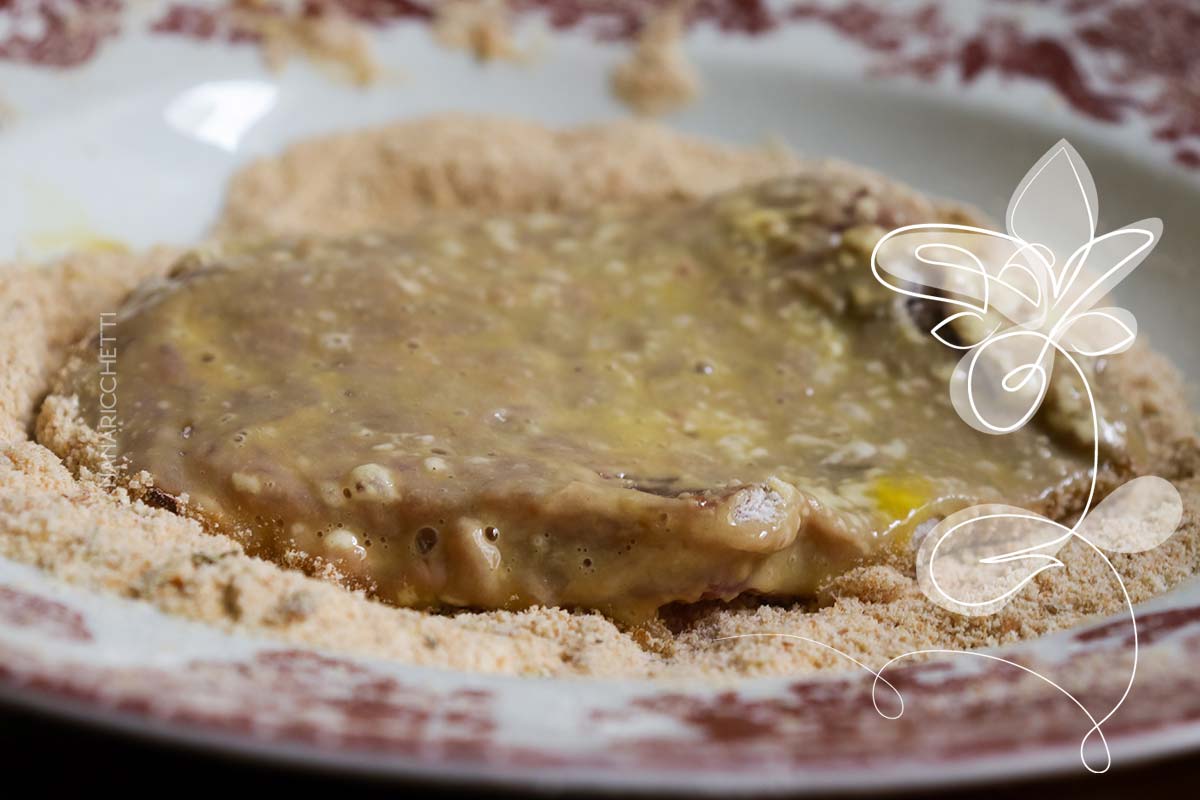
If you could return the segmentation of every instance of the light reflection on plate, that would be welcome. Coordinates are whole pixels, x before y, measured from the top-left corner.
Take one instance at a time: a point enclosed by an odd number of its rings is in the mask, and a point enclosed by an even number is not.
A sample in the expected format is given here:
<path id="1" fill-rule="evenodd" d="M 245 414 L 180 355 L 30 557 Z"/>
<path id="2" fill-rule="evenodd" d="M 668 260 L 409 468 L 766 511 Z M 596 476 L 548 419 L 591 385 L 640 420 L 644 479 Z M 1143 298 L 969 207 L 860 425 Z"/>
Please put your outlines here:
<path id="1" fill-rule="evenodd" d="M 234 80 L 203 83 L 180 94 L 165 107 L 163 114 L 167 124 L 180 133 L 230 152 L 236 151 L 244 135 L 274 108 L 279 90 L 274 84 L 256 80 Z"/>

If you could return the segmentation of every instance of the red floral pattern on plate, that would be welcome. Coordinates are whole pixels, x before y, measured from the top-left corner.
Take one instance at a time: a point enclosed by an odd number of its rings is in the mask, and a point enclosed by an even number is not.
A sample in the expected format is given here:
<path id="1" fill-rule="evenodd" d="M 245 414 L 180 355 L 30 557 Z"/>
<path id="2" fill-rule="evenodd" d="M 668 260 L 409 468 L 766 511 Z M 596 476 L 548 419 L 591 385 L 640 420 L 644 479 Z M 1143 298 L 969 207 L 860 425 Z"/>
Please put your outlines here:
<path id="1" fill-rule="evenodd" d="M 1178 164 L 1200 169 L 1200 6 L 1190 0 L 993 0 L 976 13 L 963 14 L 948 0 L 913 5 L 855 0 L 801 0 L 792 4 L 752 0 L 696 0 L 689 23 L 712 26 L 734 35 L 761 35 L 785 26 L 824 26 L 873 56 L 869 73 L 880 79 L 902 75 L 930 82 L 950 74 L 967 86 L 987 75 L 1044 85 L 1078 112 L 1101 123 L 1120 123 L 1139 117 L 1149 122 L 1152 138 L 1170 147 Z M 0 59 L 59 68 L 82 66 L 118 33 L 123 0 L 0 0 Z M 554 29 L 581 29 L 603 40 L 626 39 L 637 34 L 649 13 L 665 0 L 510 0 L 516 14 L 542 16 Z M 147 24 L 153 33 L 208 41 L 253 42 L 258 35 L 229 13 L 229 4 L 186 1 L 170 3 Z M 435 0 L 310 0 L 302 8 L 314 16 L 332 7 L 375 27 L 431 19 Z"/>
<path id="2" fill-rule="evenodd" d="M 52 638 L 79 641 L 91 641 L 92 634 L 80 613 L 60 603 L 6 586 L 0 585 L 0 624 L 36 632 Z"/>
<path id="3" fill-rule="evenodd" d="M 110 628 L 104 637 L 53 647 L 28 645 L 9 633 L 25 624 L 0 617 L 0 695 L 53 702 L 157 726 L 184 739 L 201 734 L 233 750 L 264 746 L 277 755 L 310 758 L 394 774 L 456 774 L 529 784 L 553 769 L 557 780 L 577 785 L 668 785 L 681 788 L 719 779 L 741 787 L 854 784 L 864 773 L 903 783 L 918 763 L 926 775 L 973 769 L 991 761 L 991 769 L 1012 768 L 1045 753 L 1058 753 L 1057 766 L 1071 765 L 1089 722 L 1074 704 L 1052 687 L 1010 666 L 966 656 L 895 666 L 884 675 L 904 697 L 904 715 L 885 720 L 873 705 L 871 676 L 857 671 L 790 681 L 746 682 L 729 689 L 682 688 L 650 683 L 504 679 L 422 670 L 265 644 L 247 654 L 244 643 L 227 652 L 215 641 L 210 654 L 169 660 L 139 632 Z M 1143 670 L 1129 700 L 1104 729 L 1116 753 L 1146 734 L 1183 731 L 1200 738 L 1200 677 L 1192 667 L 1200 653 L 1200 605 L 1146 613 L 1139 619 Z M 1056 678 L 1089 708 L 1108 708 L 1125 687 L 1121 665 L 1130 657 L 1128 620 L 1117 619 L 1081 631 L 1009 649 L 1006 656 Z M 22 593 L 21 607 L 47 609 L 52 618 L 85 618 L 70 602 Z M 895 697 L 882 688 L 878 706 L 892 715 L 899 707 Z M 165 627 L 188 624 L 163 618 Z"/>
<path id="4" fill-rule="evenodd" d="M 124 5 L 122 0 L 0 0 L 0 61 L 8 60 L 23 63 L 59 68 L 77 67 L 91 60 L 99 51 L 104 42 L 117 36 L 120 31 L 120 18 Z"/>

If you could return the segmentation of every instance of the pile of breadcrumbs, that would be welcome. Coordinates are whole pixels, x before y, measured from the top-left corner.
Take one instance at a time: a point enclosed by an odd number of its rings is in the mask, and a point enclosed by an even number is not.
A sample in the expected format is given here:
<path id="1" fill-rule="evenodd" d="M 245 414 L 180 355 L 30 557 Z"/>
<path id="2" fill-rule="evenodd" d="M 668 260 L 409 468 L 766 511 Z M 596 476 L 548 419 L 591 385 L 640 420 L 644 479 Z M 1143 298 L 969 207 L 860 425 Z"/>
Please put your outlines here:
<path id="1" fill-rule="evenodd" d="M 101 312 L 114 310 L 134 284 L 169 267 L 173 252 L 77 254 L 53 265 L 10 265 L 0 274 L 0 556 L 31 564 L 69 583 L 146 602 L 163 611 L 239 633 L 422 664 L 517 674 L 727 677 L 795 673 L 846 665 L 827 650 L 780 638 L 713 640 L 742 633 L 788 633 L 828 642 L 870 666 L 917 648 L 975 648 L 1036 636 L 1121 608 L 1119 590 L 1098 558 L 1076 546 L 1061 555 L 1067 568 L 1043 573 L 1001 613 L 983 618 L 958 617 L 934 606 L 917 590 L 911 559 L 859 568 L 830 582 L 818 598 L 799 604 L 761 604 L 754 600 L 668 609 L 653 623 L 625 630 L 599 614 L 540 608 L 522 612 L 434 614 L 386 606 L 341 586 L 244 555 L 239 544 L 165 510 L 152 508 L 104 487 L 74 460 L 65 463 L 33 439 L 33 419 L 67 346 L 93 329 Z M 565 209 L 611 200 L 667 201 L 698 196 L 793 170 L 797 159 L 778 148 L 737 149 L 688 138 L 651 124 L 628 122 L 559 131 L 512 120 L 447 116 L 299 143 L 279 156 L 252 165 L 233 178 L 215 237 L 342 233 L 410 224 L 426 215 L 465 210 Z M 1194 424 L 1175 371 L 1157 355 L 1143 350 L 1112 360 L 1108 373 L 1129 401 L 1140 407 L 1154 445 L 1152 472 L 1176 481 L 1187 509 L 1181 530 L 1157 551 L 1114 558 L 1136 601 L 1161 592 L 1200 569 Z M 58 447 L 79 438 L 65 417 L 42 433 Z"/>

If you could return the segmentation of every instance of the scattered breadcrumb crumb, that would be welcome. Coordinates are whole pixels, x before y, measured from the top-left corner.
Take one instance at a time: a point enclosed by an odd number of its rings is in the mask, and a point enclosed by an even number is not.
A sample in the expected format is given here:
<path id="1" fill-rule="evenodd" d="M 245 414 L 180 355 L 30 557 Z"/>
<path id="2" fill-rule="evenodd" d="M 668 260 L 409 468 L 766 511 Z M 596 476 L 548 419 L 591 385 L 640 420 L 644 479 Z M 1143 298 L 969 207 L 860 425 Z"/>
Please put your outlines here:
<path id="1" fill-rule="evenodd" d="M 682 0 L 670 4 L 650 16 L 638 37 L 631 55 L 614 69 L 610 77 L 610 87 L 615 96 L 639 115 L 654 117 L 678 110 L 692 103 L 701 93 L 701 83 L 697 70 L 685 57 L 682 45 L 682 35 L 687 14 L 692 4 L 692 0 Z"/>
<path id="2" fill-rule="evenodd" d="M 18 119 L 18 111 L 5 99 L 3 95 L 0 95 L 0 129 L 12 124 Z"/>
<path id="3" fill-rule="evenodd" d="M 528 60 L 530 54 L 516 44 L 513 29 L 513 20 L 507 0 L 443 0 L 435 5 L 432 28 L 435 39 L 445 47 L 469 52 L 479 63 L 503 60 L 520 62 Z"/>
<path id="4" fill-rule="evenodd" d="M 292 58 L 305 58 L 316 64 L 330 68 L 360 86 L 370 85 L 379 77 L 381 71 L 374 57 L 368 30 L 334 3 L 319 2 L 288 10 L 262 0 L 236 0 L 232 5 L 232 20 L 237 27 L 257 34 L 261 39 L 262 55 L 269 69 L 279 72 Z"/>

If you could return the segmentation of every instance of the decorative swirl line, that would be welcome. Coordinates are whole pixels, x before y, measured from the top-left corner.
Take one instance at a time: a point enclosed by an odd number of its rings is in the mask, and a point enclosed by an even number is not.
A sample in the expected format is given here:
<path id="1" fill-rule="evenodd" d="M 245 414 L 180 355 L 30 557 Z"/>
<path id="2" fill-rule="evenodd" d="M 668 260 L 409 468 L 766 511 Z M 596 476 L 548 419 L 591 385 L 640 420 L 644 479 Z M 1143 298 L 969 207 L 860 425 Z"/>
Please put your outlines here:
<path id="1" fill-rule="evenodd" d="M 812 638 L 786 633 L 757 632 L 719 637 L 713 642 L 762 637 L 774 637 L 794 640 L 817 646 L 835 653 L 873 676 L 871 695 L 873 707 L 880 716 L 889 721 L 896 721 L 905 714 L 906 704 L 902 693 L 883 673 L 900 661 L 923 656 L 969 656 L 1013 667 L 1047 684 L 1072 702 L 1091 723 L 1091 727 L 1080 744 L 1080 756 L 1084 767 L 1094 774 L 1102 774 L 1110 769 L 1112 760 L 1108 743 L 1102 729 L 1103 724 L 1108 721 L 1131 691 L 1134 678 L 1131 676 L 1121 700 L 1115 708 L 1099 719 L 1077 698 L 1067 689 L 1034 669 L 1003 657 L 977 651 L 934 648 L 913 650 L 891 658 L 877 670 L 833 646 Z M 1087 743 L 1093 735 L 1097 735 L 1105 754 L 1105 761 L 1103 767 L 1095 768 L 1087 762 L 1086 751 Z M 892 715 L 881 709 L 878 695 L 880 683 L 884 685 L 894 694 L 900 709 Z M 1135 674 L 1137 645 L 1135 624 Z"/>
<path id="2" fill-rule="evenodd" d="M 1044 570 L 1065 566 L 1054 555 L 1074 537 L 1098 554 L 1118 584 L 1132 628 L 1132 665 L 1121 696 L 1107 712 L 1098 718 L 1070 690 L 1030 667 L 996 655 L 974 651 L 936 648 L 910 651 L 891 658 L 877 671 L 829 643 L 789 633 L 753 633 L 722 637 L 715 641 L 770 636 L 799 640 L 833 652 L 873 675 L 872 702 L 880 716 L 897 720 L 905 711 L 903 695 L 883 675 L 892 665 L 909 658 L 933 655 L 966 655 L 1012 666 L 1054 688 L 1078 707 L 1091 724 L 1078 749 L 1084 767 L 1097 775 L 1110 769 L 1113 759 L 1103 727 L 1128 699 L 1137 676 L 1140 650 L 1136 613 L 1125 580 L 1096 540 L 1112 551 L 1137 552 L 1154 548 L 1173 533 L 1183 512 L 1179 494 L 1169 482 L 1149 476 L 1134 478 L 1096 505 L 1101 443 L 1100 412 L 1086 371 L 1073 353 L 1088 357 L 1111 355 L 1129 348 L 1136 336 L 1136 320 L 1122 308 L 1091 309 L 1092 305 L 1138 266 L 1161 235 L 1161 223 L 1154 218 L 1096 237 L 1098 206 L 1092 174 L 1065 139 L 1051 148 L 1027 174 L 1013 194 L 1006 216 L 1007 234 L 957 223 L 909 225 L 892 230 L 873 247 L 870 269 L 879 283 L 898 294 L 934 302 L 953 311 L 929 331 L 940 342 L 963 353 L 951 382 L 951 399 L 962 420 L 985 434 L 1003 435 L 1020 429 L 1036 415 L 1050 389 L 1053 361 L 1062 355 L 1081 382 L 1091 420 L 1091 466 L 1088 493 L 1075 523 L 1069 526 L 1024 509 L 988 504 L 971 507 L 942 519 L 922 540 L 917 555 L 917 577 L 929 600 L 953 612 L 968 615 L 993 614 Z M 997 519 L 1012 523 L 1008 531 L 1032 542 L 981 558 L 973 551 L 943 554 L 943 544 L 960 531 L 979 530 L 986 534 Z M 1011 586 L 996 595 L 993 574 L 984 600 L 960 599 L 939 580 L 937 565 L 956 560 L 961 570 L 950 577 L 982 583 L 977 566 L 1016 568 L 998 578 Z M 955 241 L 928 241 L 933 231 L 955 239 L 982 242 L 988 255 L 1009 251 L 993 275 L 979 255 Z M 966 344 L 941 334 L 944 328 L 973 321 L 989 329 Z M 881 710 L 878 695 L 883 683 L 900 701 L 894 717 Z M 1085 750 L 1095 737 L 1104 749 L 1104 765 L 1093 768 Z M 1109 262 L 1096 279 L 1082 280 L 1089 259 Z M 1134 542 L 1115 537 L 1111 528 L 1137 530 Z M 1003 331 L 1003 320 L 988 324 L 994 311 L 1014 324 Z M 1139 526 L 1108 525 L 1114 520 L 1138 519 Z M 1032 336 L 1036 350 L 1021 350 Z M 1047 529 L 1056 532 L 1048 541 L 1039 532 Z M 1006 413 L 1002 420 L 993 415 L 998 407 Z"/>

